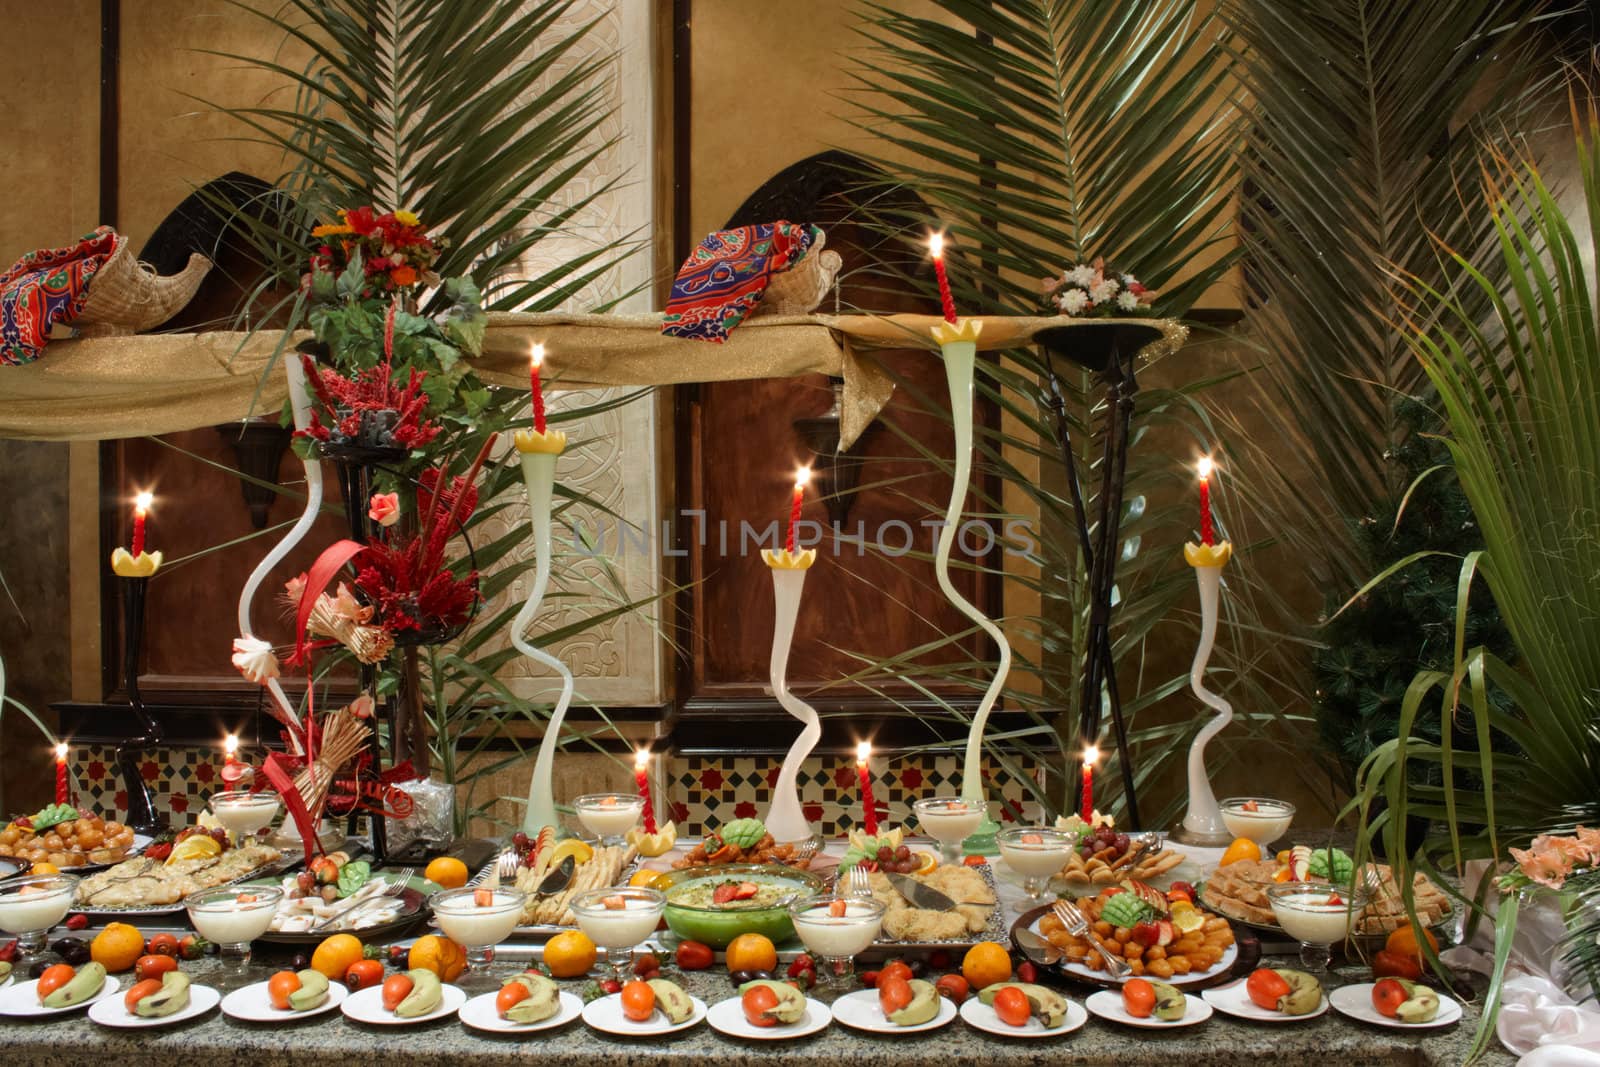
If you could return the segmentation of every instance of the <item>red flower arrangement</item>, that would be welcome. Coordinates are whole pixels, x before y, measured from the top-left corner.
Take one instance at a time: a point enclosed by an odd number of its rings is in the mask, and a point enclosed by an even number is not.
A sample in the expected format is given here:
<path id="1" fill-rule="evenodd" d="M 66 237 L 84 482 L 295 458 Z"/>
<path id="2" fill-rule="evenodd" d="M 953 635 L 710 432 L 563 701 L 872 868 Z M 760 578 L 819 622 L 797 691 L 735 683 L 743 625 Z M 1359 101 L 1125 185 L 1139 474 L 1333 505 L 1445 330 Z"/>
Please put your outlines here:
<path id="1" fill-rule="evenodd" d="M 456 476 L 441 488 L 442 471 L 434 467 L 424 471 L 419 478 L 418 502 L 419 528 L 415 536 L 389 541 L 377 536 L 368 542 L 356 576 L 356 585 L 374 608 L 374 621 L 398 639 L 408 631 L 428 635 L 457 628 L 467 622 L 479 598 L 477 570 L 458 577 L 444 565 L 444 550 L 452 535 L 473 514 L 479 498 L 474 480 L 485 462 L 496 435 L 489 436 L 467 473 Z"/>
<path id="2" fill-rule="evenodd" d="M 427 374 L 412 368 L 403 387 L 396 384 L 392 370 L 394 323 L 399 298 L 389 306 L 385 322 L 383 362 L 347 377 L 334 368 L 319 368 L 308 354 L 301 357 L 306 376 L 322 406 L 334 420 L 332 427 L 323 425 L 321 411 L 313 409 L 307 429 L 295 434 L 326 443 L 355 444 L 413 450 L 429 444 L 441 431 L 441 426 L 424 415 L 430 398 L 421 390 Z"/>
<path id="3" fill-rule="evenodd" d="M 419 284 L 438 285 L 441 279 L 431 270 L 441 251 L 440 245 L 429 237 L 418 216 L 410 211 L 400 210 L 379 214 L 371 205 L 337 212 L 340 222 L 313 227 L 312 236 L 318 238 L 335 238 L 319 245 L 309 260 L 312 270 L 340 274 L 359 253 L 368 287 L 381 292 L 396 292 Z"/>

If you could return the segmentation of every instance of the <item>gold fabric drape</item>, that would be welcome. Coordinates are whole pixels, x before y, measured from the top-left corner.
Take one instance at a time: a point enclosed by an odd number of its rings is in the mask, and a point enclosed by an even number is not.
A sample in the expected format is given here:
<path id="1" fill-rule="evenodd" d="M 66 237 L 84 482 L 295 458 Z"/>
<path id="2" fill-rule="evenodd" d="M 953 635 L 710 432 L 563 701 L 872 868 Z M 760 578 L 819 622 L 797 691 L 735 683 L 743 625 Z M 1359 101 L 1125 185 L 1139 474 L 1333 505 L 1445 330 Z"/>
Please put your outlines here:
<path id="1" fill-rule="evenodd" d="M 940 319 L 924 315 L 755 317 L 746 321 L 721 345 L 661 336 L 659 316 L 490 313 L 483 354 L 474 361 L 477 373 L 489 384 L 527 388 L 529 347 L 537 340 L 547 345 L 544 378 L 547 388 L 634 387 L 821 374 L 844 378 L 841 447 L 848 447 L 887 403 L 893 383 L 864 353 L 872 347 L 934 347 L 929 331 Z M 0 437 L 39 440 L 94 440 L 159 434 L 219 424 L 280 409 L 286 393 L 282 373 L 264 374 L 272 359 L 293 348 L 282 332 L 240 333 L 161 334 L 53 341 L 37 362 L 0 369 Z M 986 351 L 1027 345 L 1044 328 L 1122 321 L 1157 327 L 1162 337 L 1144 351 L 1147 357 L 1168 353 L 1182 344 L 1186 330 L 1170 320 L 1089 320 L 1048 317 L 986 317 L 978 346 Z"/>

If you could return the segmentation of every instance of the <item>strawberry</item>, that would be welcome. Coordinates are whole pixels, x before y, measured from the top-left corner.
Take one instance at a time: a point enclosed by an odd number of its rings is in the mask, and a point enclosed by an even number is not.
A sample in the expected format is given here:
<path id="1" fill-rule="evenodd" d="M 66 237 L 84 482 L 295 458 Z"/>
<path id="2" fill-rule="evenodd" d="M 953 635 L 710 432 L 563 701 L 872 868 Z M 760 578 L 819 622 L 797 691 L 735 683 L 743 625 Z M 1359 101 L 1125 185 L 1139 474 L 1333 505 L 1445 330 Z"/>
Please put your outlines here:
<path id="1" fill-rule="evenodd" d="M 86 928 L 89 924 L 88 917 L 82 913 L 76 913 L 69 916 L 65 924 L 69 930 L 81 930 Z"/>
<path id="2" fill-rule="evenodd" d="M 1037 966 L 1032 961 L 1024 961 L 1016 967 L 1016 977 L 1018 982 L 1029 984 L 1036 983 L 1038 978 Z"/>
<path id="3" fill-rule="evenodd" d="M 718 904 L 724 904 L 734 900 L 738 887 L 735 883 L 727 882 L 716 886 L 713 893 L 713 903 Z"/>
<path id="4" fill-rule="evenodd" d="M 1140 922 L 1133 927 L 1129 938 L 1138 944 L 1147 948 L 1157 943 L 1159 936 L 1159 930 L 1156 923 L 1148 920 Z"/>
<path id="5" fill-rule="evenodd" d="M 747 882 L 742 882 L 735 887 L 732 900 L 742 900 L 754 898 L 760 890 L 755 883 Z"/>

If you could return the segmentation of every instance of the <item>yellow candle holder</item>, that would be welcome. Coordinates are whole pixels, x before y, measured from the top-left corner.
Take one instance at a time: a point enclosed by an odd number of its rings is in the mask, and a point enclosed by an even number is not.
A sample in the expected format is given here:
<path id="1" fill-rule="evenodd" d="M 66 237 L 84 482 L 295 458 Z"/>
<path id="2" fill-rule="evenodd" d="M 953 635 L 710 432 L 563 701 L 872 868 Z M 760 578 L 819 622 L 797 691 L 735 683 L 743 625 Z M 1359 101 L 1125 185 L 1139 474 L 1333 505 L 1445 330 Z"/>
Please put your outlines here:
<path id="1" fill-rule="evenodd" d="M 565 432 L 557 430 L 548 430 L 542 433 L 534 430 L 516 430 L 513 436 L 514 447 L 520 454 L 561 454 L 565 450 L 567 443 L 567 436 Z"/>
<path id="2" fill-rule="evenodd" d="M 1198 545 L 1192 542 L 1186 543 L 1183 550 L 1186 562 L 1192 567 L 1221 567 L 1231 559 L 1231 542 L 1225 541 L 1209 545 Z"/>
<path id="3" fill-rule="evenodd" d="M 804 549 L 791 554 L 787 549 L 781 550 L 764 549 L 761 554 L 764 561 L 770 568 L 777 570 L 808 570 L 816 561 L 816 549 Z"/>
<path id="4" fill-rule="evenodd" d="M 142 552 L 136 557 L 123 547 L 116 547 L 110 557 L 110 564 L 115 575 L 125 578 L 147 578 L 153 576 L 162 565 L 163 557 L 161 551 L 149 552 Z"/>

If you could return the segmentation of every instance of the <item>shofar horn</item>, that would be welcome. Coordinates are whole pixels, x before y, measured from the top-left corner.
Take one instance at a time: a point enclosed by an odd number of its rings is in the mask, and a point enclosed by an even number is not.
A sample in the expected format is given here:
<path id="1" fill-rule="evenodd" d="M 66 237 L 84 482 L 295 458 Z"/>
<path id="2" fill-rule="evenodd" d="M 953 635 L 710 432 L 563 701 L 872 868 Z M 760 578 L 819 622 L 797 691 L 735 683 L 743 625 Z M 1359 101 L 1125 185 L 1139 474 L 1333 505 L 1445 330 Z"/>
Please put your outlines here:
<path id="1" fill-rule="evenodd" d="M 71 324 L 82 337 L 129 335 L 153 328 L 168 320 L 191 300 L 213 263 L 204 256 L 194 252 L 183 272 L 170 276 L 158 276 L 148 265 L 137 262 L 124 236 L 119 241 L 111 257 L 90 279 L 88 299 L 83 311 Z"/>

